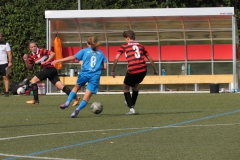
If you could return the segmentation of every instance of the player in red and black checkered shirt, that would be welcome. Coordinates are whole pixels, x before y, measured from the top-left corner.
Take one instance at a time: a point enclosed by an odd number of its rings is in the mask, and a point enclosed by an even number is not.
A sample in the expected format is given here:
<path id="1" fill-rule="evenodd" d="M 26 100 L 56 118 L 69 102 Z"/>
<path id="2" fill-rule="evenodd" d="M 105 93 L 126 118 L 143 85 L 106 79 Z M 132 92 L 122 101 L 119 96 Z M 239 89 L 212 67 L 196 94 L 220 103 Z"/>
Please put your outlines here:
<path id="1" fill-rule="evenodd" d="M 55 54 L 55 53 L 49 50 L 47 50 L 43 48 L 38 48 L 36 42 L 32 41 L 29 44 L 29 49 L 32 51 L 30 55 L 24 54 L 23 58 L 25 62 L 26 67 L 29 69 L 31 69 L 33 65 L 40 65 L 41 67 L 41 71 L 38 72 L 31 80 L 32 87 L 34 98 L 34 100 L 26 101 L 26 103 L 31 104 L 37 104 L 39 103 L 38 92 L 38 88 L 37 83 L 48 78 L 51 82 L 53 84 L 59 89 L 66 93 L 68 95 L 70 94 L 71 90 L 67 87 L 62 84 L 58 76 L 58 72 L 57 69 L 50 63 L 53 61 Z M 75 107 L 78 103 L 78 102 L 80 99 L 79 97 L 75 97 L 76 99 L 74 103 Z"/>
<path id="2" fill-rule="evenodd" d="M 147 72 L 147 66 L 145 60 L 145 58 L 147 58 L 152 66 L 154 71 L 154 74 L 157 75 L 158 73 L 156 69 L 155 65 L 151 57 L 143 45 L 135 41 L 135 34 L 132 30 L 128 30 L 123 32 L 123 37 L 125 38 L 126 44 L 121 45 L 116 55 L 112 69 L 111 75 L 115 78 L 115 70 L 118 60 L 122 54 L 124 54 L 126 58 L 128 63 L 128 67 L 126 75 L 124 81 L 123 88 L 125 99 L 125 103 L 130 109 L 130 111 L 126 114 L 132 115 L 136 114 L 134 107 L 138 96 L 139 87 L 138 89 L 139 84 L 143 81 L 143 80 Z M 132 96 L 130 93 L 130 87 L 132 87 Z"/>

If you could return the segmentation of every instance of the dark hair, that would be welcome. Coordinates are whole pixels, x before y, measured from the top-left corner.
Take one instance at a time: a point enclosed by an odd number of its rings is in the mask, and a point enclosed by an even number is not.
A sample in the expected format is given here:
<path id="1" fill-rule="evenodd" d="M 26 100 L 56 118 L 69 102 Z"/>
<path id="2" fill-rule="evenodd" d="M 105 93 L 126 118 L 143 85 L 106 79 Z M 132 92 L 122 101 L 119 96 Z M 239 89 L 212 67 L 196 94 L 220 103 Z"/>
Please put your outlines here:
<path id="1" fill-rule="evenodd" d="M 99 42 L 97 38 L 93 36 L 91 37 L 89 37 L 87 41 L 87 44 L 90 45 L 93 51 L 96 51 L 97 47 L 102 43 L 100 42 Z"/>
<path id="2" fill-rule="evenodd" d="M 135 40 L 135 35 L 134 31 L 130 30 L 126 31 L 124 31 L 123 34 L 124 39 L 125 38 L 129 37 L 131 40 Z"/>
<path id="3" fill-rule="evenodd" d="M 32 39 L 29 43 L 29 45 L 33 43 L 36 44 L 37 48 L 38 46 L 38 44 L 33 40 Z"/>

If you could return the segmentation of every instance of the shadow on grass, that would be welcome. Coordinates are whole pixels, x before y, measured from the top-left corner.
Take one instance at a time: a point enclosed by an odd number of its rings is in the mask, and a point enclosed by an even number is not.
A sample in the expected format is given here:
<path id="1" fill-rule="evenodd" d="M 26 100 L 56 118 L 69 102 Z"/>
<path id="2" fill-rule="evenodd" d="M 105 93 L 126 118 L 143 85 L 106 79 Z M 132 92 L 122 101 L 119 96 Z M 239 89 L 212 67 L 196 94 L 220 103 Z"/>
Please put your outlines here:
<path id="1" fill-rule="evenodd" d="M 60 123 L 48 123 L 46 124 L 36 124 L 22 125 L 10 125 L 4 126 L 0 126 L 0 128 L 10 128 L 15 127 L 13 128 L 18 127 L 26 127 L 39 126 L 53 125 L 55 124 L 55 125 Z"/>
<path id="2" fill-rule="evenodd" d="M 110 114 L 105 113 L 97 114 L 94 116 L 84 116 L 84 118 L 92 118 L 107 117 L 116 117 L 114 116 L 123 117 L 134 116 L 149 115 L 158 115 L 173 114 L 186 114 L 193 113 L 197 113 L 204 112 L 199 110 L 197 111 L 188 111 L 182 112 L 184 111 L 175 112 L 177 111 L 173 112 L 153 112 L 155 113 L 151 112 L 147 113 L 148 112 L 137 112 L 137 114 L 133 115 L 127 115 L 124 113 L 120 113 L 116 114 L 115 112 L 114 114 L 108 113 Z"/>

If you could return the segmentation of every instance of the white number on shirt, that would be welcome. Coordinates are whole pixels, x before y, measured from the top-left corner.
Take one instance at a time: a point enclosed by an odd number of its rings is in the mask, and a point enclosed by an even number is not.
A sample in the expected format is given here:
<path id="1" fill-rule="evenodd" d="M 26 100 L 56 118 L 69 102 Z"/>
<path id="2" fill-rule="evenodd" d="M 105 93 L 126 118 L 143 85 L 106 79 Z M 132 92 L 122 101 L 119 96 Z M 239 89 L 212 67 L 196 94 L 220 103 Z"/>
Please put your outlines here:
<path id="1" fill-rule="evenodd" d="M 139 51 L 139 47 L 135 45 L 133 45 L 132 48 L 135 52 L 135 54 L 134 54 L 136 58 L 140 58 L 140 56 L 141 56 Z M 127 58 L 127 53 L 125 51 L 125 55 Z"/>
<path id="2" fill-rule="evenodd" d="M 136 58 L 140 58 L 140 56 L 141 56 L 139 51 L 139 47 L 135 45 L 132 46 L 133 50 L 135 50 L 135 56 Z"/>
<path id="3" fill-rule="evenodd" d="M 93 68 L 96 64 L 96 58 L 97 57 L 93 56 L 91 58 L 90 66 Z"/>

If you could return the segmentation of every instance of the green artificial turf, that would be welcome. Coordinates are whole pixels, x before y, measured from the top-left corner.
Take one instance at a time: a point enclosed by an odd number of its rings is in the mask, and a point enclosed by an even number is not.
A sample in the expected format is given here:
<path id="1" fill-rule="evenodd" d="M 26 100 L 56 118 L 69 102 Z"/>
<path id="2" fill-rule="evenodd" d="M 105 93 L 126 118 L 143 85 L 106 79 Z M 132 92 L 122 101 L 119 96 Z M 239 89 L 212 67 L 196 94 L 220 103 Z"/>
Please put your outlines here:
<path id="1" fill-rule="evenodd" d="M 105 160 L 204 160 L 238 160 L 240 156 L 239 148 L 240 146 L 240 110 L 239 106 L 240 98 L 240 94 L 236 93 L 200 94 L 171 94 L 139 94 L 138 100 L 136 106 L 136 110 L 140 114 L 129 116 L 125 115 L 129 110 L 124 104 L 124 95 L 94 95 L 86 107 L 79 114 L 77 118 L 69 118 L 75 107 L 70 106 L 63 111 L 58 106 L 66 101 L 67 96 L 40 96 L 40 105 L 30 105 L 25 103 L 26 100 L 31 100 L 32 96 L 18 96 L 0 97 L 0 159 L 8 160 L 13 159 L 58 159 Z M 92 113 L 90 109 L 90 104 L 96 101 L 100 101 L 104 108 L 102 113 L 97 115 Z"/>

